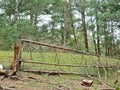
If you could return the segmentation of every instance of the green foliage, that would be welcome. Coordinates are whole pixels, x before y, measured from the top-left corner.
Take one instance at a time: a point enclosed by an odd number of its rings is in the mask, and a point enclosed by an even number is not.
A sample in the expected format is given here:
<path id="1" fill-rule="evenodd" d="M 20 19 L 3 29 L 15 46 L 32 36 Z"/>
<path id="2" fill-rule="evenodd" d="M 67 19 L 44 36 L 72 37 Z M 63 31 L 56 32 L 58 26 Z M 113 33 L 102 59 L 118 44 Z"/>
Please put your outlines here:
<path id="1" fill-rule="evenodd" d="M 18 0 L 18 12 L 16 12 L 16 4 L 17 6 L 16 0 L 3 0 L 1 1 L 0 2 L 0 7 L 3 11 L 4 12 L 0 14 L 0 43 L 0 49 L 2 49 L 6 50 L 11 49 L 14 42 L 18 41 L 22 38 L 34 39 L 34 40 L 46 42 L 54 44 L 61 45 L 63 44 L 64 24 L 64 0 Z M 115 53 L 117 53 L 116 48 L 120 46 L 116 43 L 120 41 L 119 40 L 118 35 L 115 34 L 115 28 L 119 29 L 120 13 L 120 4 L 119 0 L 70 0 L 67 3 L 66 10 L 67 18 L 66 22 L 67 22 L 66 28 L 67 26 L 67 36 L 66 34 L 67 40 L 67 46 L 72 48 L 76 48 L 75 41 L 75 39 L 70 37 L 73 35 L 73 28 L 71 27 L 74 27 L 75 35 L 77 40 L 78 46 L 80 49 L 85 50 L 84 45 L 84 36 L 83 38 L 84 33 L 82 32 L 83 24 L 81 24 L 83 19 L 82 18 L 81 13 L 85 11 L 86 27 L 88 38 L 89 46 L 90 48 L 95 48 L 95 44 L 94 46 L 93 44 L 95 40 L 97 46 L 97 37 L 99 34 L 100 41 L 100 45 L 102 53 L 105 53 L 105 48 L 115 48 Z M 51 15 L 51 17 L 52 21 L 50 23 L 39 26 L 38 27 L 40 20 L 38 19 L 40 19 L 42 15 Z M 97 25 L 99 26 L 99 31 L 98 33 L 96 29 Z M 109 50 L 112 54 L 113 49 Z M 76 13 L 76 12 L 80 14 L 74 14 Z M 114 22 L 115 23 L 117 24 L 115 26 Z M 77 15 L 77 19 L 75 16 Z M 59 27 L 59 28 L 56 27 L 60 26 Z M 93 49 L 92 50 L 93 53 Z"/>
<path id="2" fill-rule="evenodd" d="M 19 20 L 17 24 L 19 25 L 11 25 L 13 26 L 9 25 L 9 23 L 4 21 L 1 23 L 2 25 L 0 29 L 1 34 L 0 32 L 1 43 L 0 44 L 1 48 L 0 49 L 8 50 L 14 47 L 11 47 L 14 43 L 15 42 L 19 41 L 21 38 L 22 37 L 26 38 L 30 37 L 35 36 L 36 31 L 35 31 L 34 27 L 31 23 L 30 21 L 26 20 L 22 21 L 24 20 L 20 21 Z"/>
<path id="3" fill-rule="evenodd" d="M 21 37 L 27 38 L 30 37 L 35 36 L 36 32 L 35 26 L 28 20 L 20 20 L 18 21 L 17 30 L 19 32 L 16 32 L 20 35 L 17 35 L 19 39 Z"/>

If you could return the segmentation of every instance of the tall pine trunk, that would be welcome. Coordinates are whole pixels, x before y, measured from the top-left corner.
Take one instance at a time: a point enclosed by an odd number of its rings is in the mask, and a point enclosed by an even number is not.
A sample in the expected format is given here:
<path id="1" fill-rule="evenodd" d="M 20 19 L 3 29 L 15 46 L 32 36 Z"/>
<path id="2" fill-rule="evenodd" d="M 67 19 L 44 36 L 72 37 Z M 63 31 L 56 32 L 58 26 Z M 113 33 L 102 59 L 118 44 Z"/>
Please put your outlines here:
<path id="1" fill-rule="evenodd" d="M 101 55 L 100 42 L 100 28 L 98 24 L 98 14 L 96 10 L 96 17 L 95 15 L 96 19 L 96 23 L 97 33 L 97 54 Z"/>
<path id="2" fill-rule="evenodd" d="M 71 5 L 71 0 L 69 0 L 70 12 L 70 17 L 71 21 L 70 19 L 71 23 L 71 26 L 74 38 L 76 46 L 76 49 L 78 49 L 78 45 L 77 38 L 75 32 L 75 30 L 73 18 Z"/>
<path id="3" fill-rule="evenodd" d="M 84 36 L 84 40 L 85 46 L 87 53 L 89 51 L 88 40 L 87 32 L 85 19 L 85 10 L 82 10 L 81 14 L 82 16 L 82 24 Z"/>
<path id="4" fill-rule="evenodd" d="M 63 35 L 64 33 L 63 38 L 63 46 L 66 46 L 66 36 L 67 26 L 66 28 L 67 22 L 67 2 L 68 1 L 64 0 L 64 31 Z"/>
<path id="5" fill-rule="evenodd" d="M 108 50 L 107 37 L 107 33 L 106 28 L 106 24 L 104 24 L 104 34 L 105 46 L 105 55 L 107 56 L 108 55 L 108 51 L 110 50 Z"/>
<path id="6" fill-rule="evenodd" d="M 95 38 L 95 33 L 92 29 L 92 35 L 94 46 L 95 53 L 97 54 L 97 46 Z"/>

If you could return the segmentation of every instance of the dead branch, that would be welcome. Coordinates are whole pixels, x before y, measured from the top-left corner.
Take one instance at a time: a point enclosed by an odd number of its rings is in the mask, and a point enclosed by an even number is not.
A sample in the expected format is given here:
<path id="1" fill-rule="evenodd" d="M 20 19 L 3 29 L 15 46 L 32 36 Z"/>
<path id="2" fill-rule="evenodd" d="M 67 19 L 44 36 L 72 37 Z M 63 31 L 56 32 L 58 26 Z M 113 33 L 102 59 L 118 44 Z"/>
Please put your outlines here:
<path id="1" fill-rule="evenodd" d="M 74 67 L 97 67 L 95 66 L 97 65 L 75 65 L 65 64 L 61 64 L 49 63 L 43 62 L 39 62 L 28 60 L 20 60 L 19 62 L 29 63 L 40 64 L 48 65 L 61 66 Z M 114 68 L 116 66 L 104 66 L 104 68 Z M 103 68 L 103 66 L 97 66 L 98 68 Z"/>

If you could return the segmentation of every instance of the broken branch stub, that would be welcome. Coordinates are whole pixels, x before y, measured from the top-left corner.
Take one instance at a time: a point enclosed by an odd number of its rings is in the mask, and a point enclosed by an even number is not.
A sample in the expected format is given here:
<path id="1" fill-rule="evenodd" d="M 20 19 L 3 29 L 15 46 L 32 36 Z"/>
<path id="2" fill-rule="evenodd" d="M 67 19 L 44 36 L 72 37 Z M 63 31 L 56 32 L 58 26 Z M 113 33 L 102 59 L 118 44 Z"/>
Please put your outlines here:
<path id="1" fill-rule="evenodd" d="M 93 84 L 93 80 L 91 80 L 83 79 L 81 85 L 89 87 L 90 86 Z"/>

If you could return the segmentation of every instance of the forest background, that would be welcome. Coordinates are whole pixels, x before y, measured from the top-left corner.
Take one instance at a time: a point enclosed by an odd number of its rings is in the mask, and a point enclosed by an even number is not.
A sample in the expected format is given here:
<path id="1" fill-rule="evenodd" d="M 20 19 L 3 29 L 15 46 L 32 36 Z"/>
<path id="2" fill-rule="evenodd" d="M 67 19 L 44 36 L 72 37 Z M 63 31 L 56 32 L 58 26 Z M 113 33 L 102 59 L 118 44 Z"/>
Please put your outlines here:
<path id="1" fill-rule="evenodd" d="M 116 57 L 118 58 L 120 54 L 120 1 L 118 0 L 1 0 L 0 3 L 0 50 L 12 50 L 14 42 L 19 42 L 21 38 L 22 39 L 28 39 L 42 42 L 56 45 L 64 47 L 67 47 L 75 49 L 93 53 L 101 55 Z"/>

